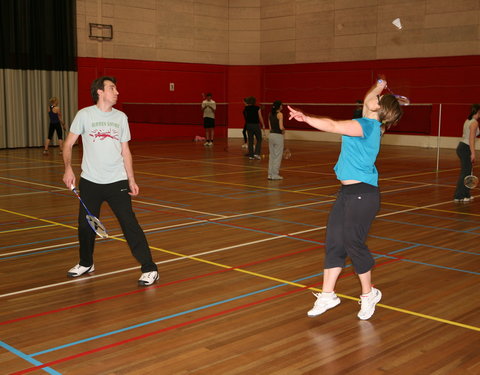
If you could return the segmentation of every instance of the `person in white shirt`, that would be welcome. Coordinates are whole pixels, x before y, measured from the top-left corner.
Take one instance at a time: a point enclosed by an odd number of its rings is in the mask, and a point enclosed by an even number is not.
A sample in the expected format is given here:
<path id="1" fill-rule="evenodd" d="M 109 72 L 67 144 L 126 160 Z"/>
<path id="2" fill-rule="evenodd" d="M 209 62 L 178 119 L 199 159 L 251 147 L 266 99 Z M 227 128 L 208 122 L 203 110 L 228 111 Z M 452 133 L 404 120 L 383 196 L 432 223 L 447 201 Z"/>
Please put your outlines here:
<path id="1" fill-rule="evenodd" d="M 203 115 L 205 134 L 206 141 L 204 145 L 207 146 L 213 146 L 214 136 L 215 118 L 216 104 L 212 97 L 212 93 L 207 93 L 204 100 L 201 105 Z"/>
<path id="2" fill-rule="evenodd" d="M 152 285 L 159 277 L 157 267 L 152 258 L 150 249 L 145 235 L 137 220 L 132 208 L 131 196 L 138 196 L 139 188 L 135 181 L 133 169 L 132 157 L 129 147 L 130 133 L 127 116 L 122 112 L 114 108 L 119 94 L 114 77 L 103 76 L 93 81 L 91 88 L 91 95 L 95 104 L 80 110 L 77 114 L 71 126 L 70 132 L 64 143 L 63 157 L 65 166 L 63 181 L 69 189 L 76 184 L 76 178 L 71 164 L 72 148 L 79 136 L 82 136 L 83 155 L 79 185 L 81 198 L 94 216 L 99 217 L 102 203 L 106 201 L 112 209 L 120 224 L 132 254 L 141 265 L 141 274 L 138 284 L 143 286 Z M 86 220 L 86 209 L 80 204 L 78 221 L 79 255 L 80 259 L 79 263 L 68 271 L 67 276 L 76 277 L 95 271 L 93 255 L 96 234 L 90 227 Z"/>

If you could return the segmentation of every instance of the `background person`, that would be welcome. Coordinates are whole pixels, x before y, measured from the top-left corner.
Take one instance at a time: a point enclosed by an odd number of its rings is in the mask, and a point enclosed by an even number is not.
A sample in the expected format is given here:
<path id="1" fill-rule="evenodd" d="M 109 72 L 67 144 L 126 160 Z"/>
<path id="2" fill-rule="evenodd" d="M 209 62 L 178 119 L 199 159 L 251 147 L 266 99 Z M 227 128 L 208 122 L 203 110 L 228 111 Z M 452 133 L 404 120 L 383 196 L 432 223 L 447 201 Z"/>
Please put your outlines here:
<path id="1" fill-rule="evenodd" d="M 268 178 L 270 180 L 280 180 L 284 178 L 278 174 L 283 156 L 284 142 L 284 133 L 285 129 L 283 123 L 283 115 L 281 111 L 283 107 L 281 101 L 277 100 L 272 103 L 272 109 L 268 119 L 268 122 L 270 131 L 268 141 L 269 139 L 269 155 Z"/>
<path id="2" fill-rule="evenodd" d="M 245 98 L 246 105 L 243 112 L 246 123 L 246 126 L 248 138 L 248 153 L 249 159 L 261 159 L 262 133 L 260 126 L 261 125 L 263 130 L 265 130 L 265 126 L 260 107 L 256 105 L 256 98 L 252 96 Z M 254 137 L 256 139 L 255 150 L 254 147 Z"/>
<path id="3" fill-rule="evenodd" d="M 454 201 L 459 202 L 468 202 L 473 199 L 470 193 L 470 189 L 465 186 L 464 182 L 464 178 L 472 173 L 472 168 L 476 158 L 475 145 L 476 137 L 480 134 L 479 130 L 480 104 L 473 104 L 470 113 L 463 126 L 462 138 L 457 147 L 456 152 L 460 160 L 461 168 L 454 196 Z"/>
<path id="4" fill-rule="evenodd" d="M 49 106 L 48 110 L 49 120 L 49 127 L 47 139 L 45 140 L 43 154 L 48 154 L 49 146 L 55 132 L 56 132 L 59 144 L 60 152 L 61 154 L 63 150 L 63 133 L 66 129 L 65 125 L 59 105 L 58 97 L 53 97 L 49 99 Z"/>
<path id="5" fill-rule="evenodd" d="M 213 146 L 214 136 L 215 118 L 216 104 L 212 97 L 212 93 L 207 93 L 204 100 L 201 105 L 203 116 L 206 142 L 203 144 L 206 146 Z"/>

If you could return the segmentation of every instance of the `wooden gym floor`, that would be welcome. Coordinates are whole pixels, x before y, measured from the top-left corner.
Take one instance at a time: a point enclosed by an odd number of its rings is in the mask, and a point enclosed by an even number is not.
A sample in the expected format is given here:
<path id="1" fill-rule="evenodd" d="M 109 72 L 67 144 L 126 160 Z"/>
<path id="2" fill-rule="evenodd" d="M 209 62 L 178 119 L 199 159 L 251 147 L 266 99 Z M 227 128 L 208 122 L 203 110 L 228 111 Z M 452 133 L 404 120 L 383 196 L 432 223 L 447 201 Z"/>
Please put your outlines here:
<path id="1" fill-rule="evenodd" d="M 437 150 L 383 145 L 377 164 L 381 176 L 382 206 L 367 241 L 377 261 L 373 280 L 384 296 L 370 321 L 357 320 L 359 285 L 349 263 L 336 286 L 343 303 L 315 319 L 306 317 L 321 286 L 326 218 L 338 187 L 332 169 L 339 152 L 339 143 L 287 141 L 293 157 L 282 162 L 283 181 L 267 181 L 267 158 L 253 162 L 244 157 L 240 140 L 221 141 L 210 148 L 186 141 L 131 143 L 137 182 L 142 193 L 134 199 L 135 212 L 146 233 L 161 274 L 158 284 L 145 288 L 136 286 L 140 272 L 107 205 L 102 208 L 102 220 L 113 237 L 96 242 L 94 274 L 76 279 L 67 279 L 66 271 L 77 263 L 76 220 L 79 202 L 62 184 L 63 164 L 57 148 L 44 157 L 39 149 L 0 150 L 0 345 L 1 374 L 251 374 L 480 374 L 480 198 L 466 204 L 452 202 L 459 164 L 454 150 L 440 150 L 440 172 L 435 172 Z M 74 161 L 78 170 L 81 156 L 79 147 L 74 148 Z"/>

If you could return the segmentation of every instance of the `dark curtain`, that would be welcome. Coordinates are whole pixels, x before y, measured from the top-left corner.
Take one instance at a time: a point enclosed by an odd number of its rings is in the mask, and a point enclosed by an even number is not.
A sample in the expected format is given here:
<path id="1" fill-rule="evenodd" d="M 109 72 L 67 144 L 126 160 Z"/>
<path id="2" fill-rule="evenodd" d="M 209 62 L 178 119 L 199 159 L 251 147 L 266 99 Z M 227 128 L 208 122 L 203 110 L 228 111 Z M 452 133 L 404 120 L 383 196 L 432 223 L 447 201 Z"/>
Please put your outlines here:
<path id="1" fill-rule="evenodd" d="M 41 70 L 70 71 L 76 71 L 76 0 L 0 0 L 0 69 Z"/>

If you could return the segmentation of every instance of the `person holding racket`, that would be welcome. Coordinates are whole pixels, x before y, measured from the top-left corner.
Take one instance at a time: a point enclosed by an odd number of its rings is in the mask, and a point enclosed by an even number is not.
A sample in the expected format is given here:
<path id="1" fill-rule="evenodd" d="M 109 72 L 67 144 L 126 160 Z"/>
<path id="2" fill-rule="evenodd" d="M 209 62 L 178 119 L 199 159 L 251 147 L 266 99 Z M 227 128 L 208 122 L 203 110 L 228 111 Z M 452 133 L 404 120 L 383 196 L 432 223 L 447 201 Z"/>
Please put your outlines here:
<path id="1" fill-rule="evenodd" d="M 457 147 L 456 152 L 460 160 L 461 169 L 454 195 L 454 202 L 468 202 L 474 198 L 471 196 L 469 188 L 464 185 L 464 178 L 472 173 L 472 167 L 475 162 L 475 144 L 476 138 L 480 133 L 479 128 L 480 104 L 473 104 L 471 107 L 470 113 L 463 126 L 462 138 Z"/>
<path id="2" fill-rule="evenodd" d="M 116 104 L 119 94 L 114 77 L 103 76 L 93 81 L 91 88 L 91 95 L 95 104 L 80 110 L 76 115 L 67 138 L 64 143 L 64 152 L 63 156 L 65 167 L 63 181 L 70 190 L 76 181 L 71 162 L 72 148 L 80 135 L 82 136 L 83 153 L 81 178 L 79 184 L 81 199 L 95 217 L 99 217 L 101 205 L 104 201 L 108 203 L 118 220 L 133 255 L 141 265 L 141 274 L 138 284 L 145 286 L 152 285 L 159 277 L 157 267 L 152 258 L 150 249 L 145 235 L 137 220 L 132 208 L 131 196 L 138 196 L 139 188 L 135 181 L 131 153 L 129 147 L 130 134 L 127 116 L 122 112 L 112 107 Z M 94 271 L 93 254 L 96 234 L 85 219 L 87 212 L 84 206 L 80 205 L 78 220 L 79 254 L 80 262 L 67 272 L 68 277 L 77 277 Z"/>
<path id="3" fill-rule="evenodd" d="M 284 150 L 284 135 L 285 129 L 283 123 L 283 117 L 282 110 L 283 106 L 281 100 L 275 100 L 272 105 L 272 109 L 268 119 L 268 123 L 270 131 L 269 138 L 269 155 L 268 178 L 270 180 L 282 180 L 283 178 L 279 173 Z"/>
<path id="4" fill-rule="evenodd" d="M 378 289 L 373 287 L 371 276 L 374 260 L 365 242 L 371 225 L 380 207 L 380 195 L 378 185 L 378 174 L 375 163 L 379 150 L 381 137 L 385 130 L 396 124 L 403 114 L 400 104 L 395 96 L 391 94 L 381 95 L 386 87 L 386 81 L 380 78 L 365 95 L 362 117 L 358 119 L 339 121 L 324 117 L 313 116 L 288 106 L 290 118 L 306 123 L 319 130 L 342 135 L 341 151 L 334 169 L 341 186 L 329 215 L 326 234 L 325 257 L 322 293 L 313 293 L 317 298 L 312 309 L 306 314 L 310 317 L 315 317 L 338 305 L 341 301 L 335 293 L 336 282 L 345 264 L 346 256 L 350 258 L 361 285 L 360 310 L 357 316 L 362 320 L 367 320 L 374 314 L 376 304 L 380 301 L 382 294 Z"/>

